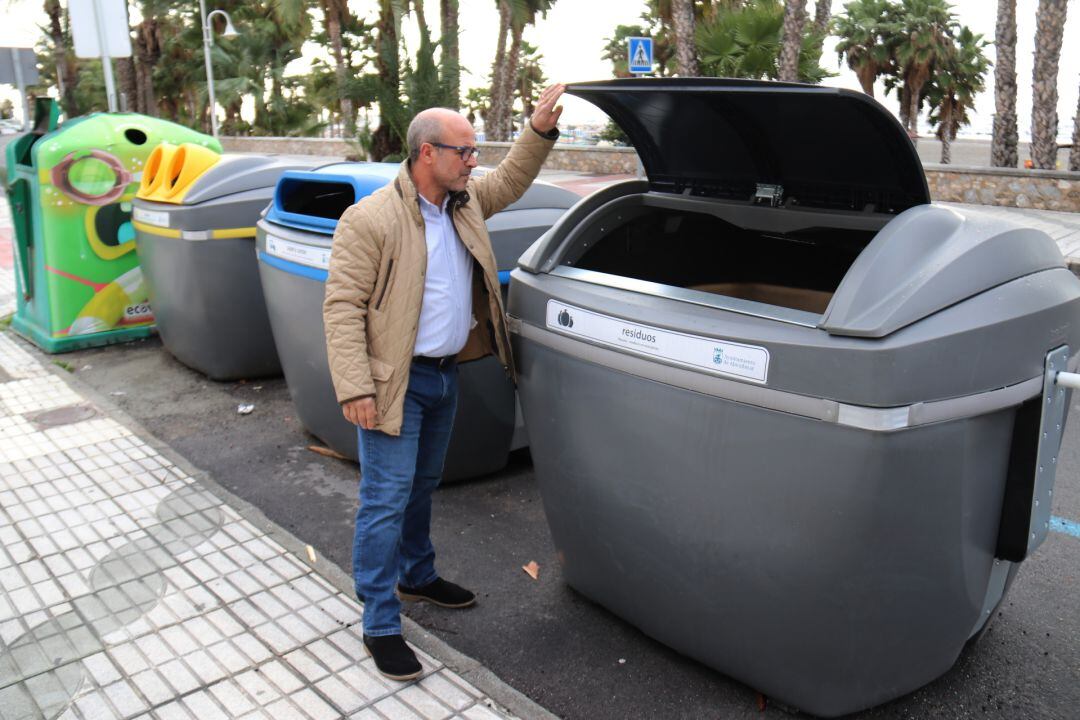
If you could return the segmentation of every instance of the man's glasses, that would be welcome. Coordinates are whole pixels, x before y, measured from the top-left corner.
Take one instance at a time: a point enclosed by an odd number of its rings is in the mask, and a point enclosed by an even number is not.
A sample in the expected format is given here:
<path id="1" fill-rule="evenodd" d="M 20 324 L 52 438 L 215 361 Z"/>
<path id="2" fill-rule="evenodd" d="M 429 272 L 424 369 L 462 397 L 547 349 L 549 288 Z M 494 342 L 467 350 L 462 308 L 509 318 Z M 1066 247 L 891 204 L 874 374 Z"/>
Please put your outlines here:
<path id="1" fill-rule="evenodd" d="M 438 148 L 448 149 L 456 151 L 460 156 L 463 162 L 467 162 L 472 158 L 476 158 L 478 161 L 479 153 L 479 148 L 472 146 L 458 146 L 443 144 L 444 143 L 432 142 L 431 145 Z"/>

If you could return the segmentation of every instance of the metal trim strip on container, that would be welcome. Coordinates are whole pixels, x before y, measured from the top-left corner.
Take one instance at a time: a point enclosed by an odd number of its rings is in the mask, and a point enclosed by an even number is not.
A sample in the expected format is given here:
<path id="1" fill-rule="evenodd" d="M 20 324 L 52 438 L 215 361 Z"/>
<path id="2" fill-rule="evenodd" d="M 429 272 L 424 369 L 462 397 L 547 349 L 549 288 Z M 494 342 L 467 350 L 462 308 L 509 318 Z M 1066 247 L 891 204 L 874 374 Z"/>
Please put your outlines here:
<path id="1" fill-rule="evenodd" d="M 982 415 L 1016 406 L 1042 393 L 1042 375 L 1006 387 L 962 397 L 889 408 L 860 406 L 778 390 L 742 381 L 725 379 L 664 359 L 636 355 L 608 348 L 580 337 L 539 327 L 512 317 L 510 325 L 512 333 L 568 356 L 629 374 L 718 398 L 873 432 L 887 432 Z M 1073 355 L 1068 366 L 1074 369 L 1080 362 L 1080 355 Z"/>
<path id="2" fill-rule="evenodd" d="M 245 227 L 203 230 L 182 230 L 158 226 L 138 221 L 132 219 L 132 224 L 137 230 L 166 237 L 195 241 L 217 239 L 252 238 L 256 235 L 256 227 Z"/>
<path id="3" fill-rule="evenodd" d="M 811 312 L 775 306 L 754 301 L 722 296 L 711 293 L 687 289 L 596 271 L 558 265 L 548 273 L 550 275 L 636 293 L 752 316 L 810 328 L 818 328 L 822 316 Z"/>
<path id="4" fill-rule="evenodd" d="M 151 225 L 138 221 L 132 219 L 132 224 L 135 229 L 144 232 L 170 238 L 181 238 L 181 232 L 179 229 L 169 228 Z"/>
<path id="5" fill-rule="evenodd" d="M 258 260 L 274 268 L 290 274 L 323 282 L 327 281 L 329 271 L 273 256 L 262 250 L 257 251 Z"/>

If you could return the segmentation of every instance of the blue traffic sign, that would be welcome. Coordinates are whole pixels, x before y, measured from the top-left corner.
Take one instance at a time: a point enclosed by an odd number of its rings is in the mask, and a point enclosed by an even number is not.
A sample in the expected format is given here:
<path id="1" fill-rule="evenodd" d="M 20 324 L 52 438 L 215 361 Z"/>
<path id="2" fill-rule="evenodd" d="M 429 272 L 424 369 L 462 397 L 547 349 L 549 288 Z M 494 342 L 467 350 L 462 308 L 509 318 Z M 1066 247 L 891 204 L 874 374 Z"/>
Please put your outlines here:
<path id="1" fill-rule="evenodd" d="M 653 43 L 652 38 L 644 37 L 630 37 L 628 40 L 628 68 L 631 73 L 638 74 L 651 73 L 653 69 Z"/>

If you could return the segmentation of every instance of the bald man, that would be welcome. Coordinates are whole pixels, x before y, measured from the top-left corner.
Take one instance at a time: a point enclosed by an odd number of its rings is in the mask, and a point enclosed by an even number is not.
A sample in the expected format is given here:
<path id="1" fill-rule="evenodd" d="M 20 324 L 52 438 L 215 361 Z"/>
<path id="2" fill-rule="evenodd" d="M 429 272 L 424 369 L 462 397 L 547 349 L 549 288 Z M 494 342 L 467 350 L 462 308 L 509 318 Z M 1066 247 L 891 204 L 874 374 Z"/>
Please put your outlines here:
<path id="1" fill-rule="evenodd" d="M 345 210 L 335 232 L 324 305 L 324 321 L 331 374 L 344 417 L 357 426 L 362 475 L 354 536 L 353 571 L 357 596 L 364 604 L 364 644 L 382 674 L 398 681 L 418 677 L 422 667 L 401 635 L 400 601 L 425 601 L 449 608 L 465 608 L 476 602 L 474 593 L 440 577 L 434 567 L 435 552 L 429 537 L 432 492 L 440 481 L 457 402 L 457 363 L 495 353 L 512 379 L 514 371 L 496 263 L 484 221 L 521 197 L 532 183 L 559 133 L 556 127 L 562 108 L 556 104 L 565 87 L 555 84 L 542 92 L 529 125 L 494 172 L 475 178 L 470 176 L 478 161 L 473 128 L 459 113 L 439 108 L 423 111 L 411 122 L 407 134 L 409 155 L 392 183 Z"/>

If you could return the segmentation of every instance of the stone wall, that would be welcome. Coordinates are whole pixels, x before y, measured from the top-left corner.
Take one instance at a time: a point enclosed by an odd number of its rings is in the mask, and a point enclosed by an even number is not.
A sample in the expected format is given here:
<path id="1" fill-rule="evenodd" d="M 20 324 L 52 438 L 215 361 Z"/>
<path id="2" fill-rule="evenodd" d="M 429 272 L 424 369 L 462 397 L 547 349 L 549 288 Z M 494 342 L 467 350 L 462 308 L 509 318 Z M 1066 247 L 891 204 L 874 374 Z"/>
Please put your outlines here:
<path id="1" fill-rule="evenodd" d="M 1015 170 L 1004 168 L 970 167 L 925 164 L 924 168 L 931 193 L 934 200 L 1072 212 L 1080 211 L 1080 173 L 1048 170 Z"/>
<path id="2" fill-rule="evenodd" d="M 358 153 L 357 147 L 339 139 L 315 138 L 265 137 L 243 137 L 221 136 L 220 140 L 225 152 L 236 152 L 293 155 L 310 155 L 340 160 Z"/>
<path id="3" fill-rule="evenodd" d="M 559 144 L 554 147 L 544 165 L 545 169 L 571 171 L 597 175 L 637 174 L 637 155 L 633 148 L 621 147 L 603 147 Z M 504 158 L 512 143 L 504 142 L 485 142 L 479 143 L 482 165 L 493 166 Z"/>
<path id="4" fill-rule="evenodd" d="M 924 164 L 931 195 L 935 200 L 1073 212 L 1080 212 L 1080 173 L 1043 170 L 1022 170 L 999 168 Z M 546 169 L 578 172 L 596 175 L 636 175 L 638 163 L 637 156 L 632 148 L 556 145 L 545 164 Z M 357 152 L 356 147 L 342 140 L 311 138 L 257 138 L 223 137 L 222 142 L 227 151 L 322 156 L 328 160 L 345 158 Z M 495 166 L 505 156 L 511 143 L 480 142 L 482 165 Z"/>
<path id="5" fill-rule="evenodd" d="M 637 173 L 637 155 L 632 148 L 557 145 L 545 164 L 544 168 L 580 172 L 597 175 L 632 174 Z M 357 147 L 339 139 L 307 138 L 237 137 L 220 137 L 222 144 L 226 152 L 241 152 L 295 155 L 312 155 L 340 159 L 359 153 Z M 512 143 L 502 142 L 483 143 L 479 144 L 481 164 L 494 167 L 503 159 Z"/>

